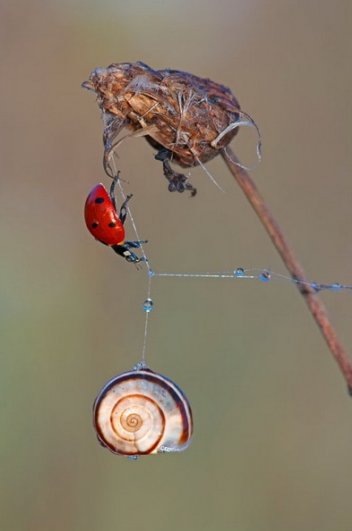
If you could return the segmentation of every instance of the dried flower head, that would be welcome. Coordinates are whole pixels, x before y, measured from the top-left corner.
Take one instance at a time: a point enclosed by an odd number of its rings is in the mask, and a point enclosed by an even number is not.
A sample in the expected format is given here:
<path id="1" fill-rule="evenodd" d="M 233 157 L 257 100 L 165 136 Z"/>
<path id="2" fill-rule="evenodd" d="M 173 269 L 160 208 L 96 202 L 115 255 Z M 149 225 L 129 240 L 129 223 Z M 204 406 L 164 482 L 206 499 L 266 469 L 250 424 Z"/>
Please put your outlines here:
<path id="1" fill-rule="evenodd" d="M 133 136 L 145 136 L 149 143 L 158 151 L 156 158 L 163 161 L 164 173 L 169 181 L 169 189 L 181 191 L 189 188 L 194 195 L 195 190 L 184 175 L 176 173 L 169 164 L 170 159 L 186 169 L 207 162 L 216 156 L 237 134 L 239 125 L 248 125 L 252 120 L 241 110 L 238 101 L 229 89 L 208 79 L 204 79 L 189 73 L 173 70 L 154 70 L 142 62 L 113 64 L 106 68 L 97 68 L 91 74 L 88 81 L 83 83 L 84 87 L 94 91 L 97 95 L 98 103 L 103 112 L 104 122 L 104 166 L 109 176 L 113 173 L 109 163 L 110 155 L 118 142 L 114 144 L 115 139 L 123 128 L 128 128 Z"/>

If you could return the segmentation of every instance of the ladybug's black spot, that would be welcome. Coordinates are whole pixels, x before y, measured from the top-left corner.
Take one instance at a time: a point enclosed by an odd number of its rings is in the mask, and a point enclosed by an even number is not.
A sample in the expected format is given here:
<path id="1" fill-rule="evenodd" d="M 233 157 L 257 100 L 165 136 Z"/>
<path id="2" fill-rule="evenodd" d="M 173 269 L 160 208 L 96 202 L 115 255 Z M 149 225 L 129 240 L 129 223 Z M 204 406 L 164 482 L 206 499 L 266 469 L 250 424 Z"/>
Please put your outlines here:
<path id="1" fill-rule="evenodd" d="M 102 197 L 98 197 L 94 200 L 96 201 L 94 202 L 99 204 L 104 202 L 104 198 Z"/>
<path id="2" fill-rule="evenodd" d="M 92 227 L 93 229 L 98 227 L 99 224 L 97 222 L 93 222 L 91 225 L 91 229 Z"/>
<path id="3" fill-rule="evenodd" d="M 111 222 L 107 225 L 112 228 L 116 227 L 116 223 L 115 222 Z"/>

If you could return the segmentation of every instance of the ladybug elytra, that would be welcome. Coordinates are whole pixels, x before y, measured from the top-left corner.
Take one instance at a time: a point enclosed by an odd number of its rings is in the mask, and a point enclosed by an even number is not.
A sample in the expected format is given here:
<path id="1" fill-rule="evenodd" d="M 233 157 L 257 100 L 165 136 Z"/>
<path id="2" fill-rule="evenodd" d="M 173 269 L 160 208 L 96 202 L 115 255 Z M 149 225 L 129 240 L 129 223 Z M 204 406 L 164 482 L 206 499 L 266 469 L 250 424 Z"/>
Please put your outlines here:
<path id="1" fill-rule="evenodd" d="M 127 215 L 127 204 L 133 195 L 128 195 L 126 199 L 123 203 L 118 214 L 116 208 L 114 193 L 119 174 L 113 180 L 110 188 L 110 192 L 107 191 L 103 184 L 99 183 L 91 190 L 86 200 L 84 212 L 86 225 L 89 231 L 97 240 L 113 249 L 118 254 L 123 257 L 129 262 L 137 263 L 146 259 L 140 258 L 134 253 L 130 251 L 130 248 L 140 248 L 142 244 L 147 243 L 147 241 L 125 241 L 125 232 L 124 225 Z"/>

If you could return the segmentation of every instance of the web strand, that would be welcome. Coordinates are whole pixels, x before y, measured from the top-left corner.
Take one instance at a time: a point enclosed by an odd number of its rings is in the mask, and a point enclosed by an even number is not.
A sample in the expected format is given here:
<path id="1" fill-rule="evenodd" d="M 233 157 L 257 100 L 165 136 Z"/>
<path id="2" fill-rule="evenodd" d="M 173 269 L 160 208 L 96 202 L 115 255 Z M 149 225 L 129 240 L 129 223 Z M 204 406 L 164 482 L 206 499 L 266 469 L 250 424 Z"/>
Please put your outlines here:
<path id="1" fill-rule="evenodd" d="M 136 238 L 138 241 L 142 241 L 139 236 L 138 230 L 130 208 L 128 204 L 126 206 L 128 213 L 129 218 L 131 222 Z M 142 243 L 141 242 L 140 247 L 142 256 L 149 272 L 150 266 Z M 127 200 L 126 199 L 126 195 L 121 182 L 119 178 L 117 181 L 123 201 Z M 118 172 L 115 162 L 114 157 L 112 157 L 112 162 L 113 170 L 116 176 Z"/>
<path id="2" fill-rule="evenodd" d="M 280 280 L 299 285 L 309 286 L 317 292 L 326 290 L 327 291 L 337 291 L 352 290 L 352 285 L 348 284 L 344 284 L 336 282 L 332 283 L 321 283 L 313 281 L 302 281 L 267 269 L 253 268 L 246 269 L 241 267 L 238 267 L 232 271 L 220 272 L 158 272 L 150 270 L 149 274 L 153 277 L 181 278 L 218 279 L 247 280 L 257 280 L 266 283 L 270 282 L 272 280 Z"/>
<path id="3" fill-rule="evenodd" d="M 329 283 L 325 283 L 299 280 L 283 274 L 273 272 L 267 269 L 251 268 L 250 269 L 238 267 L 232 271 L 218 272 L 157 272 L 152 269 L 146 254 L 142 243 L 140 247 L 142 255 L 148 271 L 149 278 L 147 300 L 151 300 L 151 278 L 155 277 L 182 278 L 232 279 L 251 280 L 257 280 L 267 283 L 272 280 L 280 280 L 299 285 L 310 287 L 317 292 L 326 291 L 347 291 L 352 290 L 352 284 L 345 284 L 337 282 Z M 137 227 L 130 208 L 127 204 L 128 214 L 137 240 L 141 241 Z M 148 322 L 148 315 L 151 310 L 146 311 L 145 333 L 142 354 L 142 358 L 145 359 Z M 118 184 L 122 198 L 125 200 L 126 196 L 121 182 L 119 178 Z M 117 169 L 113 153 L 111 162 L 115 176 L 117 173 Z"/>
<path id="4" fill-rule="evenodd" d="M 140 366 L 147 366 L 146 361 L 147 340 L 148 334 L 149 314 L 153 308 L 153 303 L 151 297 L 151 282 L 152 278 L 150 265 L 148 259 L 144 250 L 143 244 L 141 242 L 140 247 L 141 252 L 148 271 L 148 276 L 147 297 L 144 303 L 143 308 L 145 312 L 145 321 L 143 342 L 141 359 Z M 129 218 L 131 222 L 137 241 L 141 241 L 137 227 L 136 223 L 133 216 L 130 208 L 127 203 L 126 209 L 127 208 Z M 124 202 L 126 199 L 126 195 L 122 185 L 120 179 L 117 181 L 121 195 Z M 118 173 L 114 158 L 112 156 L 112 164 L 115 175 L 119 174 Z"/>
<path id="5" fill-rule="evenodd" d="M 147 298 L 145 302 L 144 301 L 145 320 L 144 337 L 143 341 L 142 354 L 141 360 L 142 358 L 142 363 L 146 364 L 146 356 L 147 340 L 148 330 L 149 318 L 149 314 L 151 311 L 153 307 L 153 305 L 151 297 L 151 283 L 152 277 L 153 276 L 149 275 L 148 282 L 147 294 Z"/>
<path id="6" fill-rule="evenodd" d="M 215 272 L 182 272 L 154 271 L 151 267 L 142 243 L 141 242 L 140 248 L 144 263 L 146 264 L 148 280 L 147 289 L 147 296 L 143 304 L 143 309 L 145 313 L 145 320 L 143 342 L 142 346 L 141 361 L 135 366 L 138 368 L 143 367 L 147 367 L 146 358 L 148 334 L 149 330 L 149 314 L 153 309 L 153 301 L 151 297 L 151 284 L 153 278 L 201 279 L 224 280 L 256 280 L 264 283 L 268 283 L 273 280 L 282 281 L 297 285 L 308 286 L 317 292 L 326 291 L 331 291 L 336 292 L 352 290 L 352 284 L 343 284 L 338 282 L 326 283 L 296 279 L 284 274 L 274 272 L 268 269 L 237 267 L 231 271 Z M 129 217 L 137 241 L 141 241 L 135 220 L 128 204 L 127 209 Z M 127 199 L 120 179 L 117 181 L 123 201 Z M 112 157 L 112 168 L 116 175 L 118 174 L 114 158 Z"/>

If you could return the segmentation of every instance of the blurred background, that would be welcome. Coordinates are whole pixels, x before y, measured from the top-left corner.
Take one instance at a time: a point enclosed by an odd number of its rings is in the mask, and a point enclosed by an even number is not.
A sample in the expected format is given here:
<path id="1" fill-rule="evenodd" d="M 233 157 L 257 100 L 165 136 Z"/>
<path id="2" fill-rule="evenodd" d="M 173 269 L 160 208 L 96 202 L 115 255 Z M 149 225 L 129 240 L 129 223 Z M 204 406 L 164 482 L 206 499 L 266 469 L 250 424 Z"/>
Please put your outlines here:
<path id="1" fill-rule="evenodd" d="M 352 407 L 343 379 L 301 297 L 291 283 L 275 282 L 154 279 L 152 288 L 155 310 L 151 316 L 147 358 L 151 367 L 175 380 L 185 391 L 193 407 L 195 428 L 192 446 L 184 454 L 151 456 L 132 463 L 99 447 L 91 425 L 91 405 L 100 387 L 115 374 L 128 369 L 140 358 L 144 331 L 143 302 L 146 296 L 147 276 L 92 239 L 84 225 L 82 211 L 87 192 L 99 181 L 110 184 L 102 169 L 102 123 L 94 95 L 79 87 L 95 67 L 140 60 L 157 69 L 167 67 L 185 70 L 227 85 L 260 126 L 263 138 L 263 162 L 252 174 L 296 251 L 311 280 L 352 283 L 351 198 L 352 194 L 351 103 L 351 3 L 346 0 L 297 2 L 291 1 L 139 0 L 1 2 L 1 210 L 2 262 L 1 303 L 2 342 L 1 371 L 1 468 L 0 529 L 8 531 L 185 530 L 294 531 L 351 531 L 351 479 Z M 134 193 L 132 209 L 141 237 L 149 239 L 147 250 L 153 268 L 160 271 L 225 271 L 240 267 L 262 267 L 286 273 L 266 234 L 220 159 L 207 164 L 226 193 L 221 193 L 200 169 L 192 169 L 192 182 L 198 189 L 197 197 L 168 193 L 161 167 L 143 138 L 123 142 L 118 161 L 128 192 Z M 352 354 L 351 292 L 322 294 L 343 343 Z M 255 134 L 241 133 L 232 144 L 237 154 L 251 165 L 255 160 Z"/>

